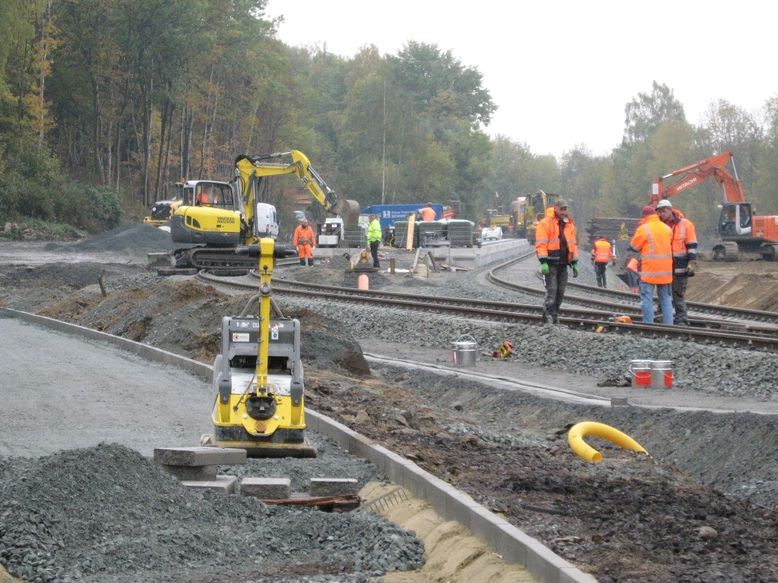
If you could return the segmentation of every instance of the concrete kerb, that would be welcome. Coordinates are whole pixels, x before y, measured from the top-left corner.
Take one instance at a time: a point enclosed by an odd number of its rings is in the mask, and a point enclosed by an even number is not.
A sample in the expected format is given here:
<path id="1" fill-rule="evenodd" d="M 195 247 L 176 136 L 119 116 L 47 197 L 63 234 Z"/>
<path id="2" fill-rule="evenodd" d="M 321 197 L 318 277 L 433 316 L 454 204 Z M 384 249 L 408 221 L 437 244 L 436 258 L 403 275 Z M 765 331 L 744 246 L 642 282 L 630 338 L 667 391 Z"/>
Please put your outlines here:
<path id="1" fill-rule="evenodd" d="M 543 544 L 494 514 L 467 495 L 422 469 L 414 463 L 375 443 L 338 422 L 312 410 L 306 409 L 307 427 L 326 436 L 351 453 L 372 462 L 389 478 L 398 485 L 408 488 L 414 495 L 427 501 L 444 519 L 456 521 L 464 525 L 507 561 L 523 564 L 540 581 L 551 583 L 592 583 L 597 580 L 557 555 Z M 0 308 L 1 313 L 59 331 L 101 341 L 156 362 L 172 365 L 209 380 L 212 373 L 211 366 L 145 344 L 54 319 L 8 308 Z"/>

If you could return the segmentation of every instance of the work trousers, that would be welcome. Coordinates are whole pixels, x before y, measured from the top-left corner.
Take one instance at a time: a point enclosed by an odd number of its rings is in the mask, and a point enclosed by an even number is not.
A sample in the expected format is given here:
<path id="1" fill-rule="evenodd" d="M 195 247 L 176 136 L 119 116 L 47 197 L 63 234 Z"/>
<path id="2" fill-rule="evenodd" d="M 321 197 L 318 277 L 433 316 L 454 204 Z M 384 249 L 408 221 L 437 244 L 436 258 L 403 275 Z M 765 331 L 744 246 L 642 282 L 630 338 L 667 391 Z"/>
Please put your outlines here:
<path id="1" fill-rule="evenodd" d="M 558 317 L 559 311 L 564 295 L 568 279 L 568 266 L 549 263 L 549 273 L 544 276 L 544 282 L 546 289 L 546 294 L 544 304 L 544 318 L 550 315 L 555 322 Z"/>
<path id="2" fill-rule="evenodd" d="M 654 304 L 653 302 L 654 290 L 656 287 L 663 324 L 669 325 L 673 325 L 672 287 L 672 284 L 652 284 L 641 281 L 639 285 L 641 299 L 642 319 L 643 323 L 654 323 Z"/>
<path id="3" fill-rule="evenodd" d="M 597 282 L 598 287 L 604 288 L 607 287 L 606 282 L 606 273 L 607 263 L 599 262 L 594 263 Z"/>
<path id="4" fill-rule="evenodd" d="M 672 304 L 675 312 L 674 319 L 674 323 L 687 325 L 689 324 L 688 319 L 687 308 L 685 298 L 688 282 L 688 277 L 685 275 L 675 275 L 672 284 Z"/>
<path id="5" fill-rule="evenodd" d="M 373 267 L 380 267 L 378 251 L 380 245 L 380 241 L 373 241 L 369 243 L 371 255 L 373 260 Z"/>
<path id="6" fill-rule="evenodd" d="M 313 266 L 313 246 L 309 244 L 298 244 L 297 249 L 301 265 L 305 265 L 307 264 Z"/>

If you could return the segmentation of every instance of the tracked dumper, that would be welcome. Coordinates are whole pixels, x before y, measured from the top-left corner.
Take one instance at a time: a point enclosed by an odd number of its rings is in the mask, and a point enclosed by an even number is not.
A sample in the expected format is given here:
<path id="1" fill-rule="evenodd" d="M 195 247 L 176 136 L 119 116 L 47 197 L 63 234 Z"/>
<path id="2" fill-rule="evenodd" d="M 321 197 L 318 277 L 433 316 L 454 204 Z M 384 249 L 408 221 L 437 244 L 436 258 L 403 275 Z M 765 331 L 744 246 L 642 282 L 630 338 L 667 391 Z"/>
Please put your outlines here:
<path id="1" fill-rule="evenodd" d="M 273 238 L 262 238 L 258 245 L 237 249 L 240 253 L 259 258 L 259 316 L 223 317 L 221 352 L 215 359 L 213 369 L 213 384 L 216 394 L 212 415 L 214 434 L 203 441 L 222 447 L 245 449 L 250 457 L 315 457 L 317 451 L 305 441 L 304 378 L 300 354 L 300 324 L 298 320 L 280 317 L 271 319 L 271 283 L 274 260 L 288 255 L 283 247 L 276 247 Z"/>

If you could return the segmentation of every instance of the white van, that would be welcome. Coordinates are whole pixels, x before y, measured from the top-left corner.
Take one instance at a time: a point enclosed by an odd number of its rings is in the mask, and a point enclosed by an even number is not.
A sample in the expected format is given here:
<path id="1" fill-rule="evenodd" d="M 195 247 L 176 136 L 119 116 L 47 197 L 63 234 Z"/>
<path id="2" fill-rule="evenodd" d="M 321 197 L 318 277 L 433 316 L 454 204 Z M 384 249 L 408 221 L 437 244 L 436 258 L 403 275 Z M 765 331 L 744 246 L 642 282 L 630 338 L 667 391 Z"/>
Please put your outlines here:
<path id="1" fill-rule="evenodd" d="M 256 204 L 254 226 L 254 231 L 257 237 L 269 237 L 276 239 L 279 233 L 279 227 L 276 208 L 274 205 L 258 202 Z"/>

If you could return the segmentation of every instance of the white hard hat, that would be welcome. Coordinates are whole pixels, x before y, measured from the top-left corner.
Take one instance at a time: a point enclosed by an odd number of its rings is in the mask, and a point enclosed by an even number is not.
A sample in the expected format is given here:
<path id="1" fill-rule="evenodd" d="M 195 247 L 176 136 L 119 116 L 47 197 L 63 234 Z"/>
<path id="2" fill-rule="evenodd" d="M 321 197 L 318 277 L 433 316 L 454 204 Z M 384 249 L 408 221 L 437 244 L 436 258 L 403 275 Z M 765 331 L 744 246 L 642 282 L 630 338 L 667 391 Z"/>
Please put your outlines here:
<path id="1" fill-rule="evenodd" d="M 658 202 L 656 209 L 664 208 L 672 208 L 672 205 L 670 201 L 666 199 L 663 199 Z"/>

